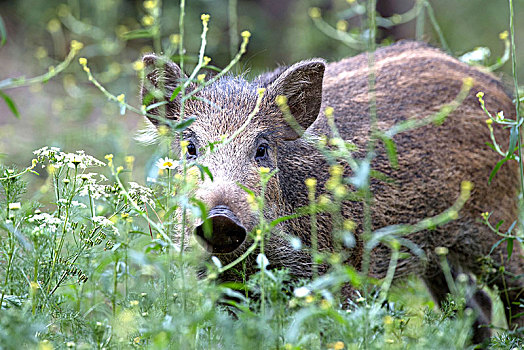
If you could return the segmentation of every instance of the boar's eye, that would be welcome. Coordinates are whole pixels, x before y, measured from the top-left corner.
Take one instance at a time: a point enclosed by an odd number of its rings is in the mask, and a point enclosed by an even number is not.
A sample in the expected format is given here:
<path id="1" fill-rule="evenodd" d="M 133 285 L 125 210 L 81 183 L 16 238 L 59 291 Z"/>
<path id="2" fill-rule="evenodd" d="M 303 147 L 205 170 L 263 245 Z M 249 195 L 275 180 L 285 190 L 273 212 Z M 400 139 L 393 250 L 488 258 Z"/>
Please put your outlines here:
<path id="1" fill-rule="evenodd" d="M 265 159 L 267 154 L 268 145 L 266 144 L 262 144 L 258 146 L 255 156 L 255 160 L 257 160 L 257 161 Z"/>
<path id="2" fill-rule="evenodd" d="M 196 147 L 193 142 L 189 141 L 189 143 L 187 146 L 187 157 L 188 159 L 192 159 L 196 158 L 197 154 L 197 150 Z"/>

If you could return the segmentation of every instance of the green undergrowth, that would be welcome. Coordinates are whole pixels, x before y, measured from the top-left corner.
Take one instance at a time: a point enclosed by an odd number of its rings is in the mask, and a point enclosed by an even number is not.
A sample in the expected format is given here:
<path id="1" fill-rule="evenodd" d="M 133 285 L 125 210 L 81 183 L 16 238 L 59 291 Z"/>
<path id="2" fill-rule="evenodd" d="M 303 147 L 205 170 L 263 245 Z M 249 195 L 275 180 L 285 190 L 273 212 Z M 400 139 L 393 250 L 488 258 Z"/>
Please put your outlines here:
<path id="1" fill-rule="evenodd" d="M 251 233 L 254 243 L 245 255 L 224 267 L 218 258 L 207 259 L 185 230 L 199 220 L 205 220 L 208 208 L 193 195 L 199 180 L 213 175 L 203 165 L 186 160 L 187 143 L 180 142 L 181 132 L 193 122 L 182 114 L 182 121 L 162 120 L 171 128 L 159 128 L 155 154 L 148 160 L 146 181 L 133 156 L 107 154 L 98 159 L 80 151 L 45 146 L 33 152 L 31 164 L 18 169 L 5 158 L 0 165 L 0 349 L 28 348 L 121 349 L 133 348 L 174 349 L 472 349 L 471 338 L 475 312 L 465 306 L 465 297 L 470 291 L 466 275 L 458 275 L 453 293 L 439 310 L 420 281 L 412 278 L 393 283 L 393 275 L 403 246 L 423 260 L 423 253 L 406 239 L 406 235 L 452 221 L 470 196 L 471 184 L 464 181 L 456 203 L 444 212 L 413 225 L 399 225 L 373 231 L 367 219 L 365 261 L 376 244 L 386 244 L 393 253 L 387 275 L 383 280 L 368 279 L 365 272 L 343 264 L 343 255 L 310 249 L 315 261 L 329 267 L 329 272 L 309 280 L 296 280 L 285 270 L 272 270 L 263 252 L 264 242 L 283 217 L 270 222 L 262 220 Z M 325 154 L 331 167 L 328 191 L 324 197 L 316 197 L 314 179 L 308 179 L 310 206 L 299 209 L 297 215 L 313 215 L 323 210 L 339 214 L 343 200 L 361 200 L 369 216 L 371 203 L 370 178 L 382 178 L 370 168 L 374 146 L 383 142 L 391 163 L 396 165 L 396 151 L 392 136 L 432 123 L 438 123 L 461 104 L 472 85 L 467 79 L 458 96 L 434 115 L 413 123 L 402 123 L 384 132 L 375 131 L 366 159 L 353 159 L 354 146 L 338 137 L 331 108 L 324 111 L 333 129 L 333 139 L 321 138 L 316 146 Z M 185 2 L 181 0 L 178 33 L 162 33 L 164 15 L 159 0 L 142 3 L 141 27 L 120 34 L 127 40 L 150 40 L 155 51 L 163 52 L 191 74 L 171 94 L 184 102 L 196 97 L 185 90 L 191 82 L 199 90 L 233 69 L 246 52 L 252 34 L 246 31 L 237 36 L 236 1 L 229 2 L 232 42 L 230 49 L 231 62 L 221 69 L 213 66 L 205 55 L 210 15 L 201 15 L 201 46 L 196 56 L 184 53 Z M 448 48 L 429 1 L 418 0 L 412 10 L 395 18 L 376 17 L 374 1 L 347 1 L 343 19 L 332 25 L 325 20 L 320 8 L 312 7 L 308 14 L 320 31 L 356 51 L 375 50 L 377 25 L 388 27 L 415 20 L 419 40 L 429 24 L 444 48 Z M 88 58 L 77 56 L 90 51 L 80 41 L 73 41 L 64 62 L 40 77 L 0 80 L 1 95 L 14 116 L 20 117 L 16 104 L 10 97 L 10 88 L 46 83 L 78 58 L 76 68 L 90 85 L 120 111 L 155 118 L 151 108 L 162 108 L 166 101 L 149 106 L 132 106 L 125 94 L 110 90 Z M 510 127 L 509 149 L 503 149 L 493 137 L 492 146 L 501 156 L 490 177 L 507 161 L 520 161 L 520 116 L 513 121 L 499 114 L 488 115 L 487 128 Z M 490 349 L 510 349 L 524 347 L 523 330 L 507 329 L 500 301 L 496 301 Z M 464 62 L 484 65 L 493 71 L 509 60 L 514 27 L 501 35 L 507 51 L 500 59 L 490 63 L 480 50 L 461 57 Z M 335 225 L 342 245 L 354 241 L 355 223 L 347 220 Z M 521 229 L 516 224 L 507 232 L 498 232 L 498 226 L 492 228 L 510 248 L 521 243 Z M 352 300 L 340 300 L 340 289 L 349 284 L 360 291 Z M 262 212 L 266 199 L 246 189 L 254 208 Z M 237 133 L 205 147 L 210 152 L 234 138 L 248 125 L 242 125 Z M 245 283 L 221 281 L 222 273 L 235 272 Z M 144 65 L 138 58 L 129 69 L 144 79 Z M 262 189 L 275 174 L 261 167 L 260 174 Z M 83 28 L 62 6 L 62 21 Z M 256 273 L 246 276 L 245 259 L 256 261 Z M 284 98 L 277 103 L 292 125 L 293 121 Z M 356 15 L 367 25 L 351 30 L 348 25 Z M 353 175 L 345 178 L 340 164 L 350 165 Z M 8 38 L 0 17 L 0 42 Z M 169 146 L 179 141 L 181 154 L 176 154 Z M 489 225 L 489 212 L 481 218 Z M 260 91 L 254 115 L 264 92 Z M 445 263 L 446 249 L 439 250 Z M 375 106 L 370 106 L 372 125 Z M 477 95 L 484 109 L 483 95 Z M 374 76 L 368 80 L 372 91 Z"/>

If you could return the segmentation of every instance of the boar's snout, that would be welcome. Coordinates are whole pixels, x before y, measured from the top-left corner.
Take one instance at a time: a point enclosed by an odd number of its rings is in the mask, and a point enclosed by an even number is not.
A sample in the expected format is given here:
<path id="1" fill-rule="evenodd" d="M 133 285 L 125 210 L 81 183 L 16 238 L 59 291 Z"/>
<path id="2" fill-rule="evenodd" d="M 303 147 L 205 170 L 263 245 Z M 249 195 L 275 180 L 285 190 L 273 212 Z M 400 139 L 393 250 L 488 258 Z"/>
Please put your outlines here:
<path id="1" fill-rule="evenodd" d="M 196 239 L 209 253 L 220 254 L 230 253 L 237 249 L 244 241 L 248 232 L 228 206 L 220 205 L 211 209 L 206 220 L 211 222 L 211 231 L 206 233 L 204 229 L 204 223 L 197 226 L 195 231 Z"/>

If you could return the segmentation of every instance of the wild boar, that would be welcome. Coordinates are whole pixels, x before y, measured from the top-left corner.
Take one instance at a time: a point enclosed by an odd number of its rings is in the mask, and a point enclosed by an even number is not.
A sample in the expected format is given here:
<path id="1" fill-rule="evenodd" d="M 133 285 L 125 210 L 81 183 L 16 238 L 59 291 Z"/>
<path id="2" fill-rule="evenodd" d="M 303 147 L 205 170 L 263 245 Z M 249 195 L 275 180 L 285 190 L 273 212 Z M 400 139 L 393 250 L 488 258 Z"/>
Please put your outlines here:
<path id="1" fill-rule="evenodd" d="M 489 185 L 487 179 L 500 156 L 486 145 L 491 137 L 476 95 L 480 91 L 484 92 L 486 104 L 492 113 L 502 109 L 507 117 L 514 116 L 514 106 L 502 83 L 492 75 L 466 65 L 439 50 L 418 42 L 403 42 L 376 50 L 374 67 L 375 77 L 376 127 L 383 131 L 402 121 L 425 118 L 456 98 L 466 78 L 472 78 L 474 83 L 467 97 L 440 125 L 430 124 L 394 136 L 398 156 L 398 167 L 393 167 L 382 144 L 377 144 L 370 166 L 389 180 L 372 179 L 371 225 L 374 230 L 396 224 L 413 224 L 443 212 L 457 199 L 462 181 L 467 180 L 474 184 L 471 196 L 455 220 L 441 226 L 411 234 L 407 238 L 423 250 L 426 257 L 424 261 L 413 255 L 398 262 L 396 278 L 415 273 L 422 278 L 437 301 L 441 304 L 449 291 L 435 248 L 445 246 L 453 277 L 461 273 L 481 275 L 482 262 L 499 239 L 480 219 L 483 212 L 492 212 L 491 221 L 505 220 L 502 229 L 508 227 L 517 216 L 518 170 L 515 162 L 506 162 Z M 195 196 L 207 205 L 213 229 L 211 237 L 199 226 L 194 229 L 197 241 L 210 253 L 226 264 L 243 254 L 254 240 L 250 234 L 259 222 L 259 213 L 251 208 L 246 192 L 238 184 L 260 193 L 260 167 L 279 170 L 267 185 L 263 215 L 269 221 L 294 213 L 309 204 L 306 178 L 316 178 L 316 196 L 328 193 L 326 183 L 330 177 L 330 165 L 312 141 L 324 135 L 333 136 L 325 114 L 326 107 L 333 107 L 334 121 L 342 138 L 356 146 L 354 157 L 363 159 L 372 132 L 370 118 L 369 67 L 367 54 L 328 64 L 322 59 L 306 60 L 262 75 L 249 82 L 244 77 L 224 76 L 197 93 L 198 99 L 187 101 L 184 115 L 197 118 L 182 134 L 188 145 L 187 159 L 196 161 L 207 144 L 221 139 L 222 135 L 232 135 L 245 121 L 256 106 L 258 88 L 266 88 L 259 110 L 245 129 L 229 143 L 200 160 L 214 175 L 214 181 L 207 179 L 199 186 Z M 310 215 L 281 222 L 265 241 L 265 252 L 271 268 L 286 267 L 294 277 L 312 277 Z M 499 244 L 491 254 L 495 268 L 505 265 L 506 274 L 494 273 L 487 278 L 488 283 L 509 296 L 502 298 L 508 318 L 524 311 L 520 306 L 510 303 L 523 294 L 524 264 L 520 247 L 515 245 L 512 258 L 508 259 L 506 244 Z M 149 104 L 167 100 L 165 107 L 166 118 L 176 120 L 180 113 L 180 95 L 170 102 L 170 97 L 177 86 L 187 78 L 176 64 L 148 54 L 143 58 L 148 73 L 142 88 L 143 98 L 162 85 L 166 97 L 147 98 Z M 360 271 L 363 261 L 363 200 L 343 202 L 342 216 L 356 223 L 353 245 L 344 248 L 345 261 Z M 318 213 L 316 219 L 319 251 L 335 251 L 340 246 L 333 237 L 333 219 L 330 213 Z M 379 278 L 385 277 L 392 251 L 385 245 L 379 245 L 370 254 L 369 275 Z M 491 302 L 485 293 L 478 289 L 467 303 L 478 311 L 477 325 L 489 323 L 491 315 Z M 301 133 L 290 126 L 274 99 L 285 95 L 291 115 L 305 132 Z M 474 341 L 480 341 L 491 334 L 486 327 L 475 330 Z M 509 139 L 505 131 L 495 126 L 495 134 L 499 140 Z M 255 270 L 254 255 L 247 258 L 248 274 Z M 297 250 L 290 242 L 290 237 L 299 238 L 304 246 Z M 523 327 L 524 320 L 522 316 L 512 320 Z M 344 297 L 352 296 L 352 288 L 345 288 Z M 237 275 L 227 272 L 223 278 L 236 279 Z M 346 175 L 350 175 L 352 170 L 345 164 Z M 158 115 L 160 107 L 151 110 Z M 190 83 L 188 90 L 196 88 Z"/>

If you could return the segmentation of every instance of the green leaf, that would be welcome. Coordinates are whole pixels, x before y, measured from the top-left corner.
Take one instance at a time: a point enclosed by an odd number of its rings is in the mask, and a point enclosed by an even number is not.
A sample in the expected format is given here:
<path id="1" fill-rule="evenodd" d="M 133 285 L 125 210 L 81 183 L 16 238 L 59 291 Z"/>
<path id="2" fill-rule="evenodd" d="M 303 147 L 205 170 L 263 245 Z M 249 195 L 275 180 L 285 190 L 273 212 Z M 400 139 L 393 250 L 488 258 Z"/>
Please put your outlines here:
<path id="1" fill-rule="evenodd" d="M 397 153 L 396 146 L 393 140 L 385 135 L 382 135 L 381 138 L 385 146 L 388 157 L 392 167 L 395 169 L 399 168 L 398 167 L 398 158 Z"/>
<path id="2" fill-rule="evenodd" d="M 509 158 L 504 158 L 497 162 L 497 163 L 491 173 L 489 177 L 488 184 L 490 184 L 493 178 L 500 168 L 508 159 Z"/>
<path id="3" fill-rule="evenodd" d="M 182 88 L 182 84 L 178 86 L 174 89 L 174 90 L 170 98 L 170 101 L 173 101 L 177 96 L 180 92 Z"/>
<path id="4" fill-rule="evenodd" d="M 508 260 L 509 261 L 511 257 L 513 250 L 513 245 L 514 239 L 512 238 L 508 238 L 507 242 L 507 246 Z"/>
<path id="5" fill-rule="evenodd" d="M 5 44 L 7 37 L 7 32 L 2 18 L 0 15 L 0 46 L 2 46 Z"/>
<path id="6" fill-rule="evenodd" d="M 140 38 L 150 38 L 154 36 L 151 30 L 149 29 L 137 29 L 139 30 L 135 30 L 127 32 L 122 35 L 122 39 L 125 40 L 130 40 Z"/>
<path id="7" fill-rule="evenodd" d="M 204 166 L 200 164 L 196 164 L 196 165 L 199 169 L 201 173 L 201 180 L 204 181 L 205 179 L 205 174 L 207 174 L 211 181 L 214 181 L 213 175 L 212 174 L 208 167 Z"/>
<path id="8" fill-rule="evenodd" d="M 0 95 L 4 100 L 9 108 L 16 118 L 20 119 L 20 115 L 15 104 L 8 95 L 7 95 L 1 91 L 0 90 Z"/>
<path id="9" fill-rule="evenodd" d="M 518 129 L 515 124 L 514 126 L 511 127 L 510 132 L 510 140 L 508 150 L 506 156 L 507 157 L 513 154 L 518 140 L 518 136 L 519 134 Z"/>
<path id="10" fill-rule="evenodd" d="M 191 117 L 189 118 L 184 120 L 174 125 L 173 130 L 175 132 L 179 132 L 184 130 L 190 126 L 196 119 L 195 117 Z"/>

